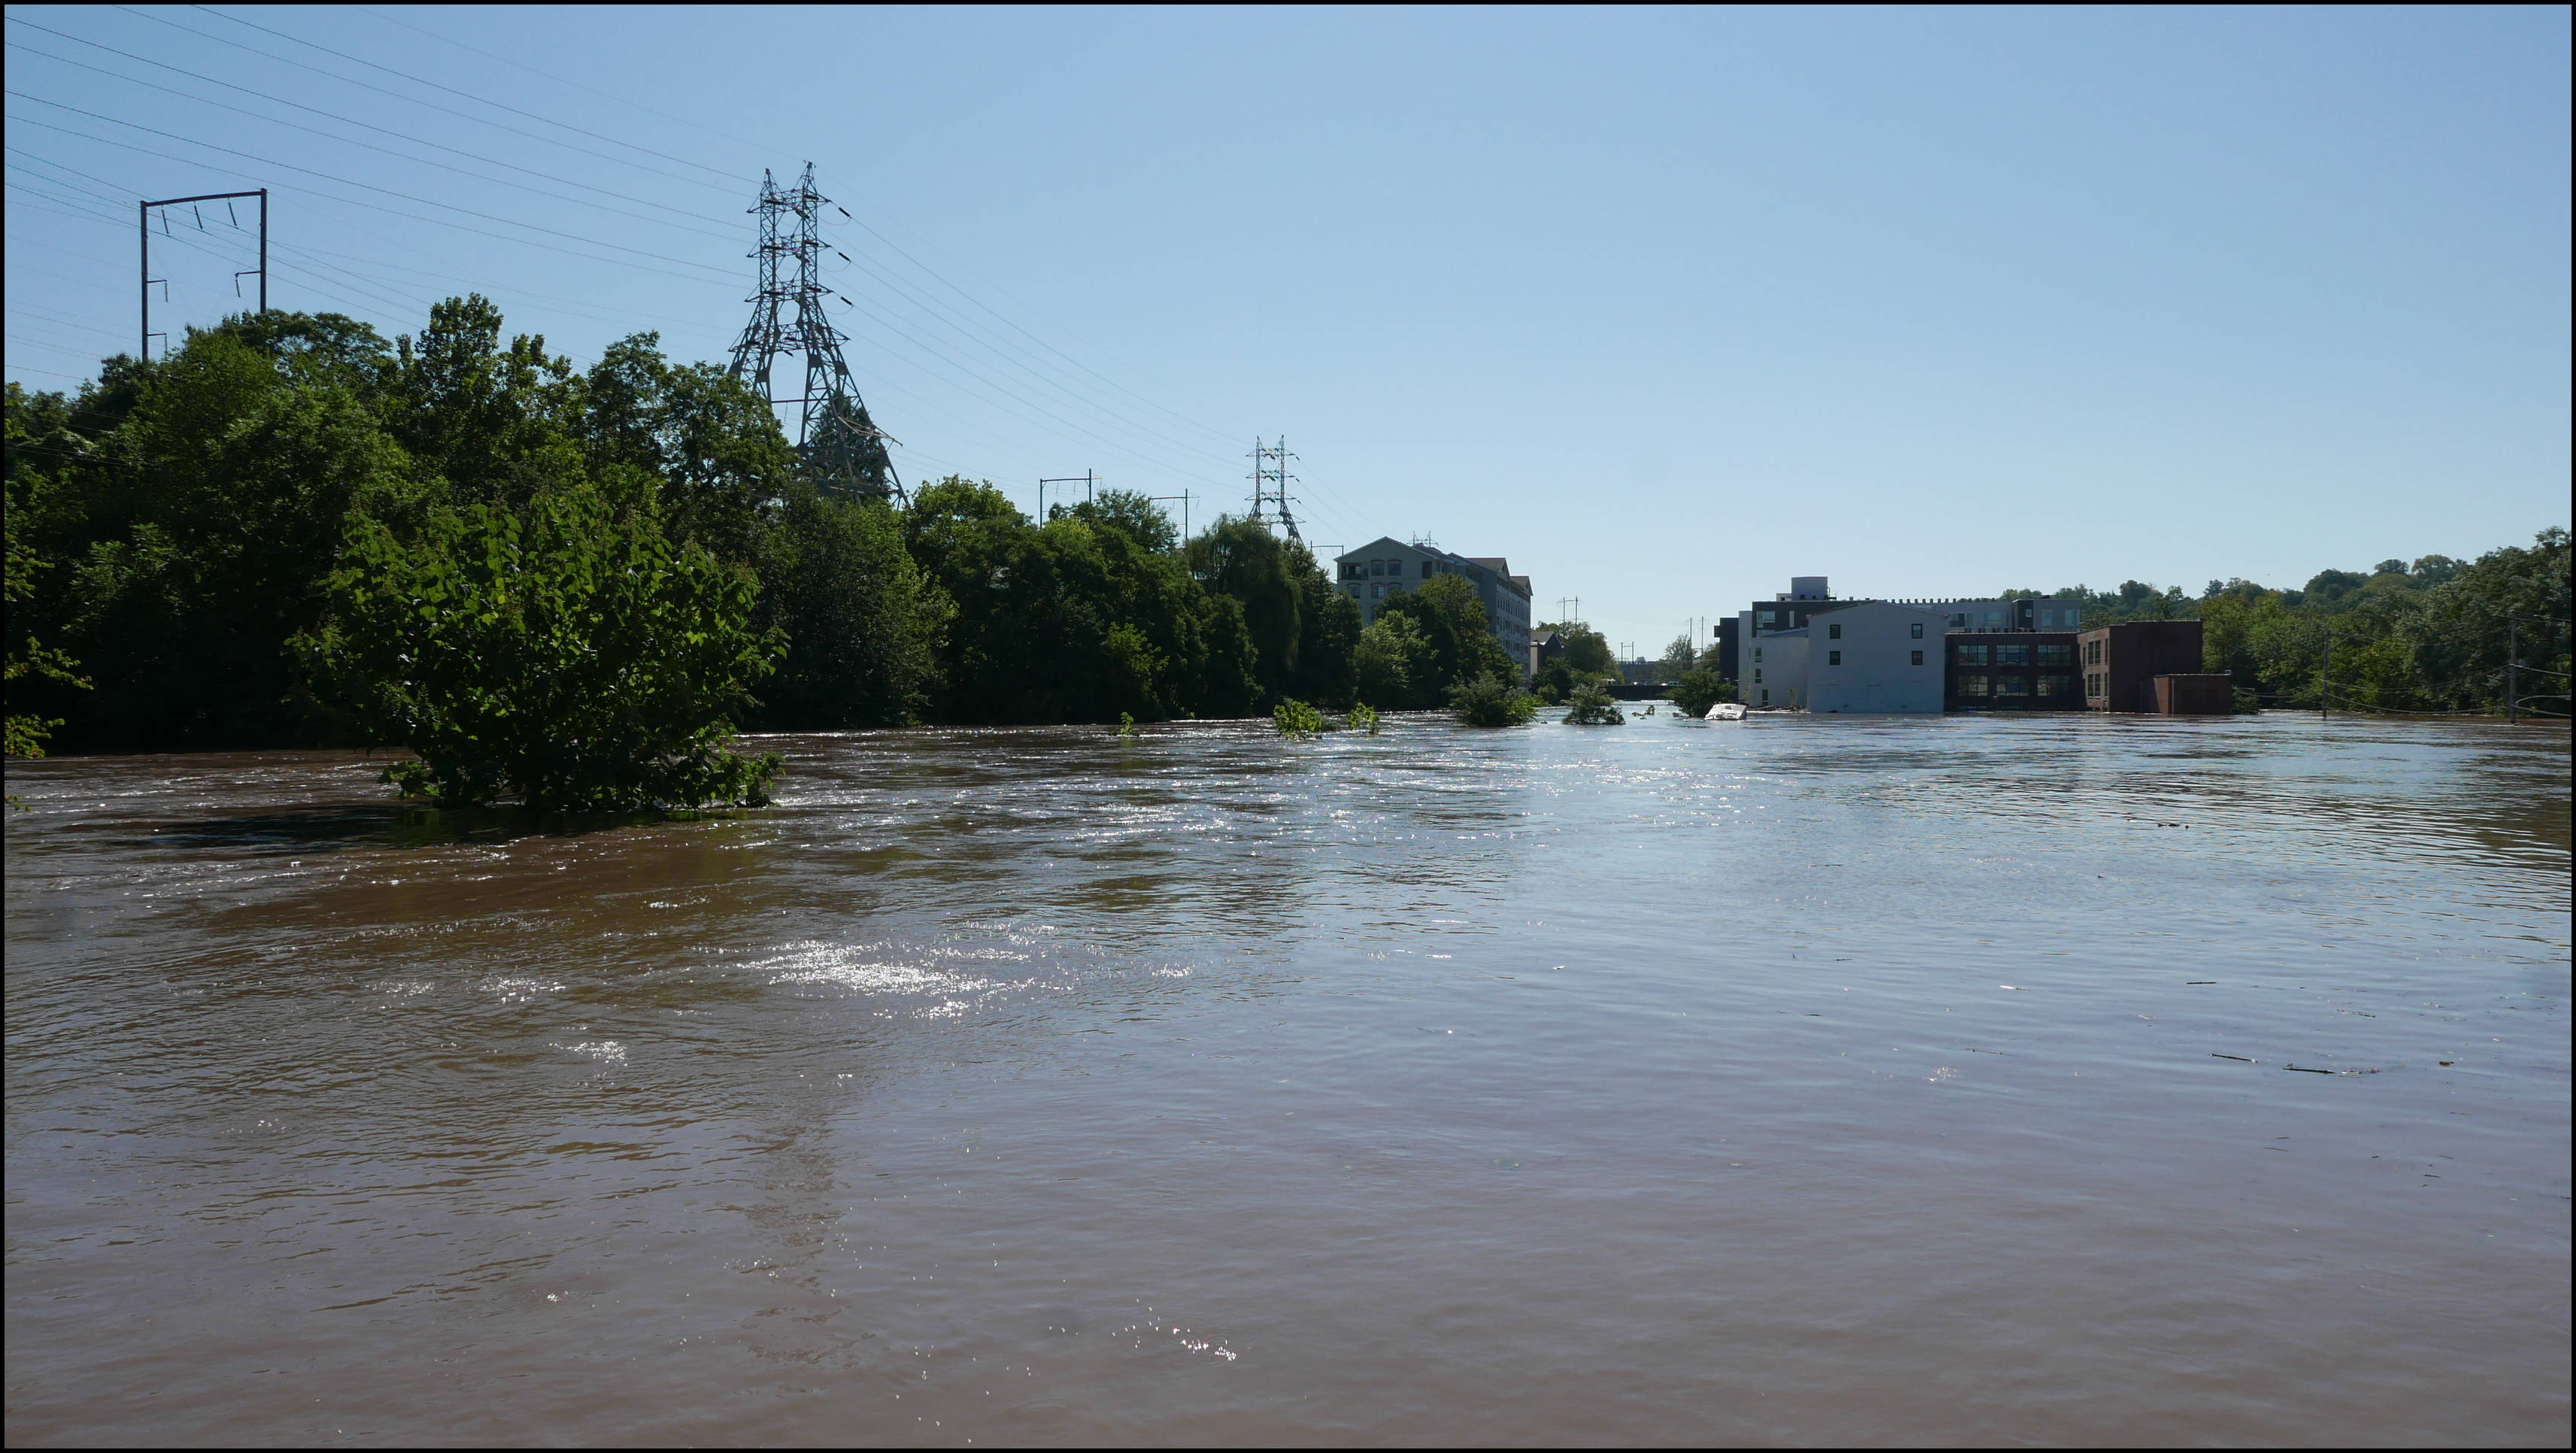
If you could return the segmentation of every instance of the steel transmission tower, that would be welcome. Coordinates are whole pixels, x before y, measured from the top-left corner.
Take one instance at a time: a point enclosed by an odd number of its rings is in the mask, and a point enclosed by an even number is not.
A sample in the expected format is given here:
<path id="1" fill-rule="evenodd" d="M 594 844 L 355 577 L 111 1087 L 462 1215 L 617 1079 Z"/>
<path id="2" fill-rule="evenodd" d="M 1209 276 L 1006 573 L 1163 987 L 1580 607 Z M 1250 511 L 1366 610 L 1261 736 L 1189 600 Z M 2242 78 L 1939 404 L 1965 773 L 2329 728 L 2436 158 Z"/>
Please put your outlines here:
<path id="1" fill-rule="evenodd" d="M 1288 461 L 1297 457 L 1286 450 L 1283 435 L 1275 445 L 1265 445 L 1257 436 L 1251 456 L 1255 464 L 1251 517 L 1256 523 L 1266 522 L 1265 510 L 1273 510 L 1290 540 L 1303 544 L 1285 487 L 1294 477 L 1286 472 Z"/>
<path id="2" fill-rule="evenodd" d="M 839 348 L 845 336 L 827 318 L 824 299 L 833 292 L 821 276 L 820 209 L 831 202 L 817 191 L 810 161 L 794 191 L 780 188 L 766 170 L 755 213 L 759 216 L 758 285 L 752 317 L 734 348 L 731 373 L 748 377 L 773 406 L 793 402 L 800 408 L 796 446 L 808 477 L 822 493 L 857 499 L 900 498 L 904 492 L 886 450 L 892 438 L 873 424 Z M 802 387 L 793 399 L 776 395 L 772 367 L 779 355 L 803 355 Z"/>

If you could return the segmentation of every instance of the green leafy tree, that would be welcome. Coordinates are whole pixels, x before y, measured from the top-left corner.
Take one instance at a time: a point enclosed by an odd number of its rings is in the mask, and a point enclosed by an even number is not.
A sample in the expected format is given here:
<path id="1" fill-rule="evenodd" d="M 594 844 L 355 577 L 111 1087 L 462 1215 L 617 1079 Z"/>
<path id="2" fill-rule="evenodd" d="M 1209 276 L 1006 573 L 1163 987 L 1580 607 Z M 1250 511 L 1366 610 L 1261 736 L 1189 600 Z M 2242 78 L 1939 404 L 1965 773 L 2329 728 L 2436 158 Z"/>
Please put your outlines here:
<path id="1" fill-rule="evenodd" d="M 1273 706 L 1272 716 L 1275 728 L 1280 738 L 1292 740 L 1311 740 L 1329 728 L 1321 713 L 1312 705 L 1291 699 Z"/>
<path id="2" fill-rule="evenodd" d="M 1178 548 L 1179 537 L 1168 514 L 1153 499 L 1138 492 L 1112 488 L 1099 491 L 1093 498 L 1075 504 L 1051 506 L 1050 518 L 1069 516 L 1100 527 L 1119 530 L 1142 549 L 1154 553 L 1166 553 Z"/>
<path id="3" fill-rule="evenodd" d="M 951 478 L 920 489 L 904 516 L 904 536 L 913 559 L 954 605 L 932 716 L 956 721 L 1115 721 L 1123 711 L 1141 720 L 1250 714 L 1259 696 L 1256 652 L 1237 601 L 1201 588 L 1175 554 L 1144 549 L 1128 530 L 1096 523 L 1069 512 L 1037 527 L 992 486 Z"/>
<path id="4" fill-rule="evenodd" d="M 1626 717 L 1616 702 L 1600 684 L 1588 682 L 1576 687 L 1569 700 L 1570 710 L 1564 720 L 1569 725 L 1623 725 Z"/>
<path id="5" fill-rule="evenodd" d="M 1355 690 L 1360 698 L 1394 709 L 1415 709 L 1435 705 L 1442 699 L 1430 639 L 1412 617 L 1399 614 L 1383 614 L 1360 632 L 1354 654 Z"/>
<path id="6" fill-rule="evenodd" d="M 21 525 L 32 517 L 48 473 L 37 466 L 42 456 L 28 427 L 58 422 L 57 410 L 35 411 L 27 408 L 21 385 L 11 381 L 8 389 L 7 435 L 9 459 L 6 535 L 5 596 L 13 627 L 21 621 L 21 606 L 36 596 L 38 575 L 53 566 L 39 555 Z M 6 653 L 5 676 L 9 697 L 5 723 L 5 754 L 14 758 L 42 757 L 47 736 L 62 720 L 19 709 L 22 697 L 21 680 L 48 682 L 77 691 L 90 688 L 70 657 L 12 629 Z"/>
<path id="7" fill-rule="evenodd" d="M 1527 725 L 1536 715 L 1538 703 L 1535 697 L 1499 676 L 1489 675 L 1455 682 L 1447 693 L 1452 712 L 1462 724 L 1480 727 L 1503 727 Z"/>
<path id="8" fill-rule="evenodd" d="M 1207 589 L 1237 601 L 1256 651 L 1255 674 L 1263 700 L 1282 698 L 1297 682 L 1302 642 L 1300 574 L 1313 572 L 1312 556 L 1282 541 L 1257 521 L 1224 515 L 1206 531 L 1188 543 L 1189 573 Z M 1299 571 L 1297 556 L 1304 556 L 1305 571 Z"/>
<path id="9" fill-rule="evenodd" d="M 761 560 L 762 621 L 780 632 L 788 649 L 778 672 L 761 691 L 761 705 L 752 717 L 761 727 L 812 730 L 899 726 L 918 721 L 928 710 L 941 682 L 941 650 L 957 606 L 916 564 L 905 546 L 901 518 L 884 503 L 826 498 L 801 481 L 792 483 Z"/>
<path id="10" fill-rule="evenodd" d="M 1521 671 L 1492 633 L 1485 606 L 1472 584 L 1459 575 L 1437 575 L 1413 588 L 1390 596 L 1378 606 L 1379 621 L 1398 616 L 1412 620 L 1430 644 L 1432 682 L 1440 687 L 1490 676 L 1517 682 Z"/>
<path id="11" fill-rule="evenodd" d="M 1721 677 L 1713 667 L 1695 665 L 1681 674 L 1675 685 L 1666 695 L 1686 715 L 1694 718 L 1703 717 L 1712 706 L 1720 702 L 1738 700 L 1736 686 Z"/>
<path id="12" fill-rule="evenodd" d="M 649 512 L 618 515 L 593 491 L 577 486 L 539 493 L 520 511 L 484 503 L 436 510 L 412 544 L 372 520 L 355 522 L 342 566 L 329 579 L 331 616 L 302 642 L 309 659 L 370 739 L 407 746 L 420 757 L 385 774 L 407 793 L 465 805 L 513 800 L 535 810 L 617 810 L 762 802 L 779 758 L 731 752 L 732 715 L 748 704 L 750 687 L 771 669 L 778 643 L 751 628 L 755 581 L 694 545 L 674 548 Z"/>
<path id="13" fill-rule="evenodd" d="M 1539 633 L 1555 631 L 1565 646 L 1562 658 L 1573 678 L 1597 678 L 1617 673 L 1611 646 L 1599 632 L 1579 621 L 1543 623 L 1534 629 Z"/>

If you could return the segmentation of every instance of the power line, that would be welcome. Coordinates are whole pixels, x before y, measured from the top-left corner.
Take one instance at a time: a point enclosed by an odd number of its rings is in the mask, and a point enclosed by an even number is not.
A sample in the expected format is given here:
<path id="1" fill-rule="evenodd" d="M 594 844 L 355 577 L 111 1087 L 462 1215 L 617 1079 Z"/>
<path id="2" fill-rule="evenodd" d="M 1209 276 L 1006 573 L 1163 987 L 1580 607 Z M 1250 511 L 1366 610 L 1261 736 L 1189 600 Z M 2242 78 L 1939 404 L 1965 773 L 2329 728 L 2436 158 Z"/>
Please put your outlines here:
<path id="1" fill-rule="evenodd" d="M 340 74 L 156 15 L 117 5 L 120 11 L 323 77 L 521 137 L 679 181 L 736 195 L 744 184 L 739 174 L 690 162 L 682 163 L 727 176 L 730 184 L 722 185 L 664 170 L 509 125 Z"/>
<path id="2" fill-rule="evenodd" d="M 196 79 L 356 127 L 410 140 L 414 143 L 534 177 L 561 186 L 573 187 L 651 208 L 663 206 L 652 201 L 527 168 L 509 162 L 427 140 L 282 98 L 253 88 L 241 86 L 39 26 L 12 16 L 9 21 Z M 506 179 L 481 175 L 462 168 L 292 122 L 178 90 L 173 87 L 116 72 L 67 57 L 55 55 L 12 41 L 9 46 L 56 63 L 78 67 L 92 72 L 277 125 L 395 156 L 418 164 L 435 166 L 490 183 L 515 187 L 550 197 L 557 194 Z M 724 238 L 727 234 L 684 225 L 668 216 L 629 212 L 585 202 L 611 214 L 670 226 L 702 235 Z"/>
<path id="3" fill-rule="evenodd" d="M 1058 348 L 1000 313 L 962 289 L 914 256 L 873 228 L 853 217 L 852 221 L 861 227 L 907 262 L 919 269 L 926 275 L 930 277 L 948 289 L 1005 325 L 1013 331 L 1018 333 L 1060 358 L 1093 378 L 1097 379 L 1102 383 L 1144 403 L 1149 407 L 1154 408 L 1157 412 L 1165 414 L 1193 428 L 1206 429 L 1211 433 L 1222 436 L 1223 431 L 1218 431 L 1179 414 L 1123 385 L 1092 368 L 1087 364 Z M 693 162 L 686 158 L 673 156 L 669 153 L 657 152 L 650 148 L 639 147 L 631 143 L 623 142 L 611 137 L 580 127 L 573 126 L 569 123 L 557 121 L 552 118 L 542 116 L 537 113 L 526 111 L 522 108 L 512 107 L 502 103 L 491 101 L 487 98 L 477 96 L 472 93 L 463 91 L 453 87 L 444 86 L 439 83 L 429 81 L 391 67 L 383 66 L 371 61 L 367 61 L 362 58 L 350 55 L 344 52 L 338 51 L 326 46 L 322 46 L 308 41 L 304 41 L 299 38 L 279 32 L 233 16 L 225 15 L 221 12 L 200 6 L 195 8 L 206 9 L 208 13 L 260 31 L 267 34 L 275 35 L 280 38 L 289 40 L 312 49 L 320 50 L 327 54 L 358 64 L 407 80 L 417 83 L 431 86 L 482 104 L 496 106 L 513 113 L 529 117 L 531 119 L 542 121 L 549 125 L 556 126 L 582 134 L 592 136 L 602 140 L 610 141 L 614 144 L 627 146 L 635 150 L 641 151 L 647 154 L 659 156 L 682 164 L 696 167 L 702 170 L 721 175 L 725 174 L 722 169 L 707 166 L 702 163 Z M 260 55 L 287 64 L 299 67 L 347 84 L 365 87 L 407 102 L 413 104 L 428 106 L 449 114 L 464 115 L 464 113 L 456 112 L 452 108 L 437 106 L 433 103 L 423 101 L 416 97 L 405 96 L 400 93 L 389 91 L 382 87 L 343 76 L 336 75 L 330 72 L 306 65 L 301 62 L 294 61 L 276 55 L 272 52 L 265 51 L 255 47 L 242 46 L 239 42 L 229 40 L 222 37 L 214 36 L 191 27 L 178 25 L 159 16 L 144 15 L 140 12 L 128 12 L 140 15 L 144 18 L 155 20 L 166 24 L 170 24 L 186 33 L 196 35 L 202 38 L 215 40 L 220 43 L 247 50 L 254 54 Z M 1195 450 L 1196 446 L 1187 445 L 1181 441 L 1162 434 L 1137 420 L 1127 419 L 1117 414 L 1114 409 L 1101 411 L 1107 414 L 1110 418 L 1118 420 L 1123 426 L 1134 430 L 1139 433 L 1162 441 L 1175 447 Z M 1082 398 L 1080 394 L 1065 385 L 1046 378 L 1043 374 L 1031 372 L 1031 377 L 1035 380 L 1057 389 L 1078 400 L 1082 407 L 1098 410 L 1100 406 L 1098 401 Z M 233 89 L 242 90 L 249 94 L 257 95 L 273 101 L 280 101 L 284 104 L 297 106 L 302 109 L 337 120 L 348 122 L 350 118 L 338 117 L 332 113 L 320 111 L 318 108 L 304 107 L 299 103 L 289 102 L 283 102 L 281 98 L 270 96 L 266 93 L 257 91 L 252 88 L 231 86 L 231 83 L 216 81 L 215 84 L 225 85 Z M 446 150 L 484 162 L 509 167 L 514 170 L 528 171 L 530 175 L 535 175 L 563 183 L 564 179 L 550 177 L 546 174 L 534 172 L 529 169 L 516 167 L 509 163 L 499 162 L 492 158 L 484 157 L 476 153 L 468 152 L 461 149 L 442 146 L 438 149 Z M 966 340 L 994 353 L 1006 363 L 1026 370 L 1026 365 L 1019 360 L 1012 359 L 1005 353 L 991 340 L 975 336 L 971 332 Z M 913 293 L 908 289 L 901 289 L 903 296 L 917 305 L 926 308 L 932 306 L 927 299 Z M 144 61 L 144 63 L 159 66 L 164 63 L 151 61 L 147 58 L 134 56 L 129 52 L 119 51 L 112 47 L 98 47 L 122 55 L 126 55 L 130 58 Z M 622 200 L 635 201 L 641 201 L 622 193 L 617 193 L 604 188 L 591 187 L 586 189 L 600 192 L 606 195 L 616 196 Z M 163 66 L 167 69 L 176 70 L 183 74 L 195 76 L 199 79 L 211 80 L 211 78 L 199 76 L 194 72 L 187 71 L 183 68 Z M 529 226 L 532 224 L 517 223 L 505 218 L 494 218 L 491 220 L 498 220 L 510 225 Z M 467 117 L 481 124 L 488 124 L 497 126 L 500 124 L 490 122 L 484 118 L 474 117 Z M 136 77 L 119 77 L 133 83 L 149 85 L 153 83 L 139 81 Z M 273 124 L 290 125 L 294 124 L 280 121 L 271 117 L 261 117 L 260 119 L 271 121 Z M 532 135 L 515 128 L 500 127 L 515 134 L 526 135 Z M 585 154 L 599 156 L 603 154 L 590 151 L 586 148 L 569 148 L 581 151 Z M 222 105 L 222 103 L 208 101 L 200 97 L 189 97 L 187 99 L 198 100 L 207 104 Z M 356 122 L 349 123 L 368 127 L 375 130 L 384 130 L 384 128 L 371 127 L 369 123 Z M 668 225 L 678 226 L 679 224 L 660 218 L 651 218 L 646 220 L 664 221 Z M 546 140 L 553 144 L 570 145 L 560 142 L 553 138 L 542 138 L 536 138 Z M 882 274 L 878 274 L 871 270 L 871 276 L 877 276 L 880 281 L 891 281 L 884 278 Z M 439 203 L 427 203 L 427 199 L 407 198 L 411 200 L 419 200 L 431 205 L 451 205 Z M 451 44 L 457 44 L 461 47 L 470 51 L 475 48 L 468 46 L 462 46 L 462 43 L 450 41 Z M 604 208 L 602 210 L 609 211 L 618 215 L 633 215 L 624 213 L 617 213 L 616 209 Z M 63 32 L 47 30 L 49 34 L 63 35 Z M 406 157 L 407 160 L 419 161 L 424 159 L 414 157 Z M 676 179 L 696 182 L 695 178 L 676 178 Z M 962 325 L 964 321 L 962 318 L 954 318 L 956 322 Z M 61 60 L 66 58 L 48 56 L 47 58 Z M 487 177 L 477 179 L 491 181 L 496 179 Z M 607 159 L 624 161 L 624 158 L 604 158 Z M 406 28 L 417 30 L 420 28 L 406 25 Z M 642 205 L 651 206 L 656 205 L 645 201 Z M 64 38 L 78 40 L 78 37 L 65 36 Z M 95 45 L 97 43 L 84 41 L 80 43 Z M 186 93 L 173 91 L 173 94 L 185 95 Z M 1220 458 L 1223 456 L 1215 456 L 1210 453 L 1210 458 Z M 490 214 L 471 214 L 489 217 Z M 597 244 L 600 245 L 617 246 L 617 244 Z M 101 72 L 112 75 L 117 74 L 112 72 Z M 348 181 L 343 178 L 334 178 L 337 180 Z M 572 185 L 586 185 L 577 183 L 568 183 Z M 695 230 L 697 229 L 682 228 L 682 230 Z M 424 30 L 423 34 L 433 34 Z M 701 185 L 710 185 L 706 183 L 695 183 Z M 402 153 L 394 152 L 395 155 L 403 155 Z M 673 175 L 666 173 L 656 173 L 664 175 Z M 498 60 L 506 58 L 493 57 Z M 80 64 L 77 62 L 68 62 L 72 64 Z M 534 68 L 521 67 L 526 70 Z M 543 72 L 534 72 L 538 74 L 546 74 Z M 470 209 L 456 209 L 461 210 L 470 211 Z M 39 29 L 46 29 L 43 27 L 35 27 Z M 40 51 L 35 54 L 45 54 Z M 489 53 L 477 52 L 479 54 L 487 54 Z M 640 249 L 625 249 L 640 251 Z M 256 115 L 258 113 L 244 113 Z M 531 230 L 548 230 L 546 229 L 535 229 Z M 844 216 L 848 215 L 845 209 Z M 579 83 L 566 83 L 576 85 Z M 453 170 L 460 170 L 453 168 L 447 168 Z M 640 108 L 648 110 L 652 108 Z M 309 130 L 311 128 L 299 128 Z M 589 239 L 595 242 L 597 239 Z M 1197 451 L 1205 453 L 1209 451 Z M 390 18 L 379 16 L 379 18 Z M 516 65 L 515 61 L 510 63 Z M 435 143 L 428 143 L 435 146 Z M 362 145 L 366 143 L 356 143 Z M 439 163 L 429 163 L 435 165 Z M 375 148 L 381 150 L 384 148 Z"/>
<path id="4" fill-rule="evenodd" d="M 711 265 L 544 227 L 355 180 L 129 122 L 9 88 L 5 94 L 93 119 L 238 157 L 429 206 L 438 207 L 485 220 L 686 266 L 720 272 Z"/>
<path id="5" fill-rule="evenodd" d="M 204 5 L 190 5 L 193 9 L 338 58 L 473 101 L 611 144 L 734 179 L 735 174 L 566 123 L 532 112 L 353 56 L 302 38 L 218 11 Z"/>

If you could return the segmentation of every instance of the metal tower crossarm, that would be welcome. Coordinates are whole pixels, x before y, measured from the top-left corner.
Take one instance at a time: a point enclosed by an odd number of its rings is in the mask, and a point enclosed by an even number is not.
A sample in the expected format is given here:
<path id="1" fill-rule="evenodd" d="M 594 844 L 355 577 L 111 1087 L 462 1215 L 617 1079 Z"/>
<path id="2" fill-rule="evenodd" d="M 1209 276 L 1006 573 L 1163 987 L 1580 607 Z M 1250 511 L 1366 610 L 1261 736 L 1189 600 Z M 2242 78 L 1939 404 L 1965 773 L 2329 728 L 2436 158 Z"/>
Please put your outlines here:
<path id="1" fill-rule="evenodd" d="M 904 491 L 885 447 L 896 442 L 873 423 L 840 350 L 845 337 L 829 320 L 825 304 L 832 291 L 821 276 L 820 212 L 831 200 L 818 193 L 809 161 L 795 190 L 781 188 L 766 170 L 754 213 L 759 217 L 759 242 L 753 254 L 759 275 L 752 316 L 734 348 L 731 373 L 749 380 L 772 405 L 798 405 L 797 450 L 808 478 L 823 493 L 854 499 L 902 498 Z M 776 392 L 775 361 L 781 354 L 801 354 L 804 366 L 798 395 L 784 399 Z"/>

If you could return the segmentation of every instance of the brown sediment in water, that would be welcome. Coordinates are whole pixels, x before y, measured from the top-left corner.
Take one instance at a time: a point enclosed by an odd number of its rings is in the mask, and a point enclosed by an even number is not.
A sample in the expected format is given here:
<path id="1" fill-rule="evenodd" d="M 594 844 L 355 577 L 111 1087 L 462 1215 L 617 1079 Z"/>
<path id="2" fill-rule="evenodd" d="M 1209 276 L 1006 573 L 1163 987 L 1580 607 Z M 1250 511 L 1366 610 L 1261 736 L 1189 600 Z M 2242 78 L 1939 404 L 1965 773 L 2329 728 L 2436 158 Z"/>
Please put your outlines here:
<path id="1" fill-rule="evenodd" d="M 1283 746 L 1268 723 L 791 736 L 776 809 L 697 822 L 404 815 L 353 756 L 273 754 L 12 763 L 7 892 L 8 1436 L 12 1442 L 877 1442 L 2564 1443 L 2568 1428 L 2568 792 L 2563 738 L 2451 722 L 1861 719 L 1486 733 L 1391 716 L 1384 731 Z"/>

